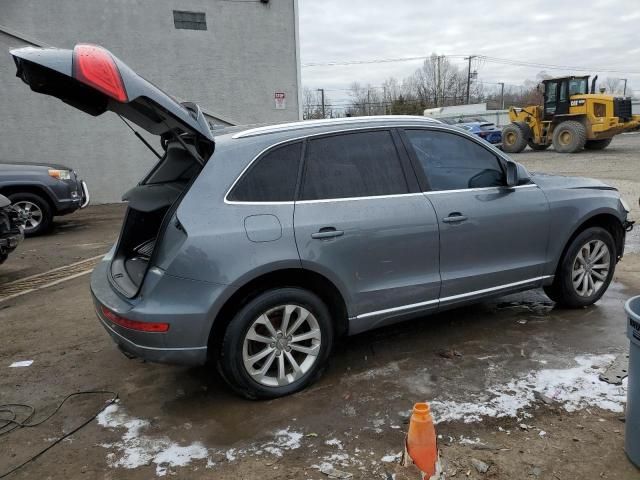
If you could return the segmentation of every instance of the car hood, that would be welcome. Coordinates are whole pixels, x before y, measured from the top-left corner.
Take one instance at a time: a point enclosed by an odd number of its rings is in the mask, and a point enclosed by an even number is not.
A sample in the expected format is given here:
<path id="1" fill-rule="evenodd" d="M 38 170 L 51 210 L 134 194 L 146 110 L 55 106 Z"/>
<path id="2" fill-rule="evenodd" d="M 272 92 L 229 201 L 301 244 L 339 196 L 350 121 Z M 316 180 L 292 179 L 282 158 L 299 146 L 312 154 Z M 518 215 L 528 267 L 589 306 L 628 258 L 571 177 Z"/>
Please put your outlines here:
<path id="1" fill-rule="evenodd" d="M 64 165 L 52 163 L 47 163 L 39 162 L 35 163 L 25 162 L 6 162 L 0 161 L 0 170 L 8 170 L 10 169 L 15 170 L 36 169 L 40 169 L 44 171 L 50 169 L 68 170 L 72 171 L 72 168 Z"/>
<path id="2" fill-rule="evenodd" d="M 530 174 L 533 181 L 543 189 L 565 188 L 566 189 L 586 189 L 609 190 L 617 191 L 616 188 L 608 185 L 599 180 L 590 178 L 558 175 L 554 175 L 545 173 L 534 172 Z"/>

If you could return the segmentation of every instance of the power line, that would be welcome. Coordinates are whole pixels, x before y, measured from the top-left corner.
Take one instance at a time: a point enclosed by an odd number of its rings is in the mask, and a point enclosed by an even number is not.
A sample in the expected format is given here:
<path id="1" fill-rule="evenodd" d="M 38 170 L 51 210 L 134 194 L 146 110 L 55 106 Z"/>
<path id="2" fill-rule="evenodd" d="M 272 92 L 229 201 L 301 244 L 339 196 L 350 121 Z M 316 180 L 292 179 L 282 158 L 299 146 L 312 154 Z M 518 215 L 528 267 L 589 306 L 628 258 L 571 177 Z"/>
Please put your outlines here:
<path id="1" fill-rule="evenodd" d="M 602 67 L 550 64 L 495 57 L 483 55 L 473 55 L 478 59 L 483 60 L 489 63 L 537 68 L 594 72 L 614 73 L 640 75 L 640 72 L 625 71 L 612 68 Z M 326 66 L 348 66 L 353 65 L 376 64 L 403 62 L 430 59 L 432 55 L 427 56 L 402 57 L 378 59 L 338 61 L 320 62 L 313 62 L 302 64 L 303 68 Z M 451 55 L 441 55 L 441 57 L 452 58 L 468 58 L 470 55 L 461 55 L 453 54 Z"/>
<path id="2" fill-rule="evenodd" d="M 486 56 L 482 55 L 478 55 L 478 57 L 490 63 L 494 63 L 508 65 L 551 69 L 570 70 L 590 72 L 595 71 L 609 73 L 624 73 L 636 75 L 640 75 L 640 72 L 631 72 L 608 68 L 590 67 L 570 65 L 565 65 L 549 64 L 508 59 Z"/>
<path id="3" fill-rule="evenodd" d="M 324 62 L 314 62 L 302 64 L 302 68 L 322 66 L 343 66 L 367 64 L 371 64 L 390 63 L 410 61 L 424 60 L 432 57 L 430 56 L 403 57 L 379 59 L 363 60 L 336 61 Z M 459 58 L 466 57 L 463 55 L 442 55 L 442 57 L 454 58 L 461 57 Z"/>

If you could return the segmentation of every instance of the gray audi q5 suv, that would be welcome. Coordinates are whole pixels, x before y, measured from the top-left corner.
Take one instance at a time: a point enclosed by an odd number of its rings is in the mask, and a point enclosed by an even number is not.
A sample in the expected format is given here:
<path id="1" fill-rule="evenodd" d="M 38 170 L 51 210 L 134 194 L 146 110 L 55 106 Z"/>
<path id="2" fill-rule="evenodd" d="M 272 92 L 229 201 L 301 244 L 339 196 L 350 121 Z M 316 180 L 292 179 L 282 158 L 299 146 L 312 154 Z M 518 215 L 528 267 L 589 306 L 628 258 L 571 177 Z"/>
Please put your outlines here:
<path id="1" fill-rule="evenodd" d="M 26 48 L 12 51 L 20 77 L 35 91 L 51 95 L 95 116 L 110 110 L 160 138 L 162 147 L 157 165 L 125 197 L 129 204 L 119 240 L 91 275 L 91 289 L 100 322 L 125 354 L 153 361 L 197 365 L 212 361 L 232 388 L 250 398 L 276 397 L 297 391 L 319 378 L 336 338 L 494 296 L 541 287 L 555 301 L 571 308 L 594 304 L 606 290 L 623 253 L 628 209 L 615 189 L 596 180 L 532 174 L 491 145 L 463 130 L 421 117 L 366 117 L 302 122 L 271 126 L 212 130 L 197 105 L 178 102 L 142 78 L 106 50 L 93 45 L 79 45 L 73 50 Z"/>

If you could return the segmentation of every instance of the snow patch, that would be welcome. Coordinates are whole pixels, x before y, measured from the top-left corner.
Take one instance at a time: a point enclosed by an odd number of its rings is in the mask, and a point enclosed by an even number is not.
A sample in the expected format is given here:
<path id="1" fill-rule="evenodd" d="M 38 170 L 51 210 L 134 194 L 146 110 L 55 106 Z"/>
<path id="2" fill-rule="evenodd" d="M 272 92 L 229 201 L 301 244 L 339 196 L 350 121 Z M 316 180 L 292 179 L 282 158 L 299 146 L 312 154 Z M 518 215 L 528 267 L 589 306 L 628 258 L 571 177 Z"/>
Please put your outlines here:
<path id="1" fill-rule="evenodd" d="M 332 438 L 334 439 L 327 440 L 326 439 L 325 444 L 330 446 L 334 446 L 338 447 L 339 450 L 342 450 L 343 448 L 342 442 L 338 439 L 336 438 Z"/>
<path id="2" fill-rule="evenodd" d="M 535 402 L 537 392 L 561 404 L 566 411 L 571 412 L 591 406 L 614 412 L 622 412 L 626 401 L 626 381 L 621 385 L 612 385 L 599 380 L 599 375 L 614 359 L 614 355 L 587 355 L 575 357 L 576 367 L 561 369 L 545 369 L 529 372 L 525 377 L 512 380 L 505 384 L 497 385 L 488 389 L 489 399 L 473 395 L 466 403 L 453 400 L 435 400 L 430 403 L 436 423 L 461 420 L 466 423 L 479 422 L 484 417 L 516 417 L 518 413 Z"/>
<path id="3" fill-rule="evenodd" d="M 24 360 L 22 361 L 16 361 L 9 365 L 10 368 L 15 368 L 28 367 L 32 365 L 33 364 L 33 360 Z"/>
<path id="4" fill-rule="evenodd" d="M 283 450 L 293 450 L 301 447 L 300 441 L 303 437 L 302 433 L 292 431 L 288 428 L 286 429 L 280 430 L 275 433 L 275 437 L 273 441 L 262 445 L 262 449 L 267 452 L 279 457 L 283 456 Z"/>
<path id="5" fill-rule="evenodd" d="M 462 445 L 477 445 L 481 444 L 480 438 L 478 436 L 474 439 L 466 437 L 465 437 L 461 435 L 459 438 L 459 443 Z"/>
<path id="6" fill-rule="evenodd" d="M 208 454 L 207 450 L 199 441 L 186 446 L 182 446 L 172 441 L 166 436 L 154 436 L 145 434 L 141 431 L 149 426 L 149 421 L 134 418 L 125 413 L 117 404 L 111 404 L 97 416 L 97 423 L 105 428 L 126 430 L 120 441 L 110 444 L 102 444 L 106 448 L 114 448 L 119 454 L 112 452 L 107 455 L 107 462 L 110 467 L 119 467 L 131 469 L 150 464 L 156 464 L 156 475 L 165 476 L 169 467 L 180 467 L 188 465 L 193 459 L 205 459 Z"/>
<path id="7" fill-rule="evenodd" d="M 386 463 L 390 463 L 399 461 L 402 455 L 402 452 L 398 452 L 400 453 L 386 455 L 381 458 L 381 461 Z"/>

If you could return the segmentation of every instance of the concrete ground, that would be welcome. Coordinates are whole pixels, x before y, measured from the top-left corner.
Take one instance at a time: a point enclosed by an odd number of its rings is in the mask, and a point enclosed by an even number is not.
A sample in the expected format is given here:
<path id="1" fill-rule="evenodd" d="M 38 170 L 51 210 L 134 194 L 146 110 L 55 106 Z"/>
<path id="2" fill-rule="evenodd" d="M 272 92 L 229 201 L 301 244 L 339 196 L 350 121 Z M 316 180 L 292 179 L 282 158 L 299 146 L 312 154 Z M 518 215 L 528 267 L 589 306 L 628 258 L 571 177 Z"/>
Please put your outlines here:
<path id="1" fill-rule="evenodd" d="M 0 303 L 0 403 L 27 403 L 37 408 L 36 420 L 49 413 L 68 393 L 96 389 L 117 391 L 121 400 L 75 434 L 8 478 L 54 478 L 147 479 L 165 475 L 192 479 L 348 478 L 418 479 L 417 474 L 398 465 L 410 408 L 416 401 L 431 401 L 448 478 L 528 479 L 640 478 L 640 473 L 625 457 L 623 412 L 625 388 L 600 382 L 596 377 L 618 355 L 626 353 L 624 301 L 640 290 L 640 244 L 636 230 L 629 238 L 630 251 L 618 266 L 614 282 L 601 301 L 592 308 L 571 311 L 558 309 L 539 291 L 517 294 L 347 338 L 338 346 L 326 375 L 314 386 L 294 396 L 266 402 L 251 402 L 233 396 L 212 371 L 142 363 L 122 356 L 94 318 L 86 275 Z M 0 295 L 3 284 L 98 255 L 116 239 L 124 209 L 121 205 L 96 206 L 57 220 L 53 235 L 26 240 L 0 269 Z M 597 177 L 618 187 L 639 219 L 640 173 L 640 135 L 621 135 L 604 151 L 568 155 L 530 151 L 513 157 L 534 171 Z M 99 410 L 107 395 L 73 398 L 49 422 L 0 437 L 0 475 L 53 442 Z M 11 362 L 33 359 L 31 367 L 9 368 Z"/>

